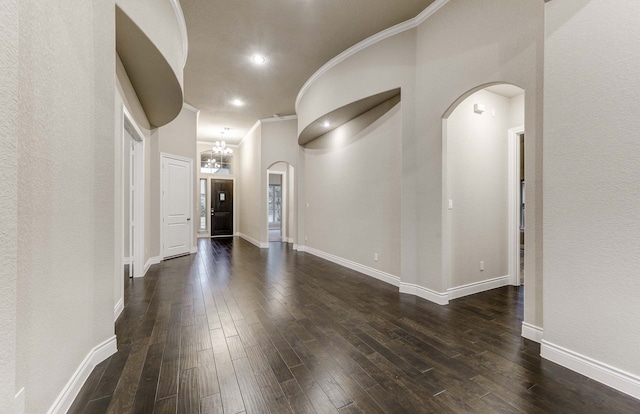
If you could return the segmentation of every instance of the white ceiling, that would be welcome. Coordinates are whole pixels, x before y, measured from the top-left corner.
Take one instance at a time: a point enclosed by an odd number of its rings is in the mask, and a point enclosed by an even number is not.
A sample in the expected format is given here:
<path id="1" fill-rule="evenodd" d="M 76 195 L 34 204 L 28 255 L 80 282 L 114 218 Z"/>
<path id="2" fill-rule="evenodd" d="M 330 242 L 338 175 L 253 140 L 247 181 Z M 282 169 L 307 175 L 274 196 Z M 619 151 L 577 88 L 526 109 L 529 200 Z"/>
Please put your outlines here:
<path id="1" fill-rule="evenodd" d="M 198 140 L 218 140 L 224 127 L 232 128 L 224 137 L 230 143 L 238 143 L 258 119 L 295 114 L 295 98 L 305 81 L 326 62 L 355 44 L 385 29 L 414 17 L 431 4 L 435 0 L 181 0 L 189 37 L 189 54 L 184 73 L 185 101 L 200 110 Z M 251 62 L 251 56 L 257 53 L 266 55 L 267 63 L 259 67 Z M 246 102 L 242 107 L 232 106 L 231 101 L 237 98 Z"/>
<path id="2" fill-rule="evenodd" d="M 511 98 L 519 95 L 524 94 L 524 90 L 521 88 L 514 85 L 508 84 L 499 84 L 497 85 L 493 85 L 486 88 L 485 89 L 490 92 L 509 98 Z"/>

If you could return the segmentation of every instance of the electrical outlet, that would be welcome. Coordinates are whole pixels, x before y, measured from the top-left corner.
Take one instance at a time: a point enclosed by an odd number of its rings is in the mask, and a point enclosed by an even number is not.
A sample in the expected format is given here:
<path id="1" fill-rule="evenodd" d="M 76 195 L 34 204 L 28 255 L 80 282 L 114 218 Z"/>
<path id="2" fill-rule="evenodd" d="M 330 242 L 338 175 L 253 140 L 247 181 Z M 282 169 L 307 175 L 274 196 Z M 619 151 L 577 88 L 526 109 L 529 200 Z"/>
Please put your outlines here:
<path id="1" fill-rule="evenodd" d="M 485 262 L 484 261 L 480 261 L 480 271 L 484 271 L 485 266 Z"/>
<path id="2" fill-rule="evenodd" d="M 25 414 L 25 389 L 24 387 L 16 394 L 15 399 L 16 414 Z"/>
<path id="3" fill-rule="evenodd" d="M 378 252 L 374 253 L 374 261 L 376 261 L 376 263 L 379 259 L 378 253 L 376 253 Z"/>
<path id="4" fill-rule="evenodd" d="M 451 210 L 453 209 L 453 201 L 454 200 L 450 199 L 448 201 L 448 209 Z"/>
<path id="5" fill-rule="evenodd" d="M 305 234 L 305 241 L 308 241 L 308 238 Z"/>

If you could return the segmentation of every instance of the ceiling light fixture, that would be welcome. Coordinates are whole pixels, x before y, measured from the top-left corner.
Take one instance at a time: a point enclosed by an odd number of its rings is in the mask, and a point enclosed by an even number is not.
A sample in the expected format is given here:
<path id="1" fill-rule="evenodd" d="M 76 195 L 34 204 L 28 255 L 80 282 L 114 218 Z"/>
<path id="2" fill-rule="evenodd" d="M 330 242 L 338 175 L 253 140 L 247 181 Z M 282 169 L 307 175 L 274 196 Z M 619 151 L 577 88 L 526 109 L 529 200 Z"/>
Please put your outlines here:
<path id="1" fill-rule="evenodd" d="M 324 121 L 322 125 L 325 128 L 329 128 L 331 125 L 329 121 Z"/>
<path id="2" fill-rule="evenodd" d="M 263 56 L 258 54 L 251 56 L 251 59 L 254 64 L 261 65 L 266 63 L 266 58 Z"/>
<path id="3" fill-rule="evenodd" d="M 221 130 L 221 140 L 215 142 L 215 146 L 212 147 L 211 156 L 210 160 L 207 163 L 206 168 L 210 170 L 206 172 L 214 174 L 219 172 L 223 165 L 228 169 L 229 159 L 233 151 L 231 148 L 226 147 L 226 143 L 224 140 L 224 133 L 229 131 L 231 129 L 226 126 L 222 132 Z M 218 154 L 219 161 L 215 159 Z"/>
<path id="4" fill-rule="evenodd" d="M 244 102 L 242 100 L 238 99 L 235 99 L 231 101 L 232 105 L 239 107 L 244 106 Z"/>

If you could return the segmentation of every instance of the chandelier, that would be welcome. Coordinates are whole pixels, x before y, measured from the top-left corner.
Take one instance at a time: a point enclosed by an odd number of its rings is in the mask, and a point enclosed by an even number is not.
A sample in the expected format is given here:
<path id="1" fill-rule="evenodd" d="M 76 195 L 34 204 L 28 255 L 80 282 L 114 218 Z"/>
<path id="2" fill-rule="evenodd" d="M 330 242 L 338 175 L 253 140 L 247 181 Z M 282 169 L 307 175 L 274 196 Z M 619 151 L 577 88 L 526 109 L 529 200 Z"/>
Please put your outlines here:
<path id="1" fill-rule="evenodd" d="M 217 173 L 221 169 L 223 164 L 225 164 L 225 156 L 227 159 L 234 151 L 230 148 L 226 147 L 226 143 L 223 138 L 224 138 L 224 133 L 230 129 L 225 127 L 225 130 L 221 132 L 221 140 L 216 142 L 212 149 L 211 153 L 211 157 L 208 161 L 206 167 L 211 170 L 211 173 Z M 226 161 L 228 164 L 228 159 Z"/>

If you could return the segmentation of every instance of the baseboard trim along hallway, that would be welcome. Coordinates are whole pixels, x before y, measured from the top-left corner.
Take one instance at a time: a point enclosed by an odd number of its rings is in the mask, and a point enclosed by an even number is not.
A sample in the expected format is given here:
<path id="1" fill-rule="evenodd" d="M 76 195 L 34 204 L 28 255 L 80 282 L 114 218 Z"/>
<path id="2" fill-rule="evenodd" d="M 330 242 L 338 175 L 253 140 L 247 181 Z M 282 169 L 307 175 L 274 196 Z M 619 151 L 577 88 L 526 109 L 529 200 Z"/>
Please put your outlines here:
<path id="1" fill-rule="evenodd" d="M 47 413 L 50 414 L 66 414 L 95 366 L 117 352 L 117 343 L 115 335 L 92 349 L 81 363 L 63 389 Z"/>

